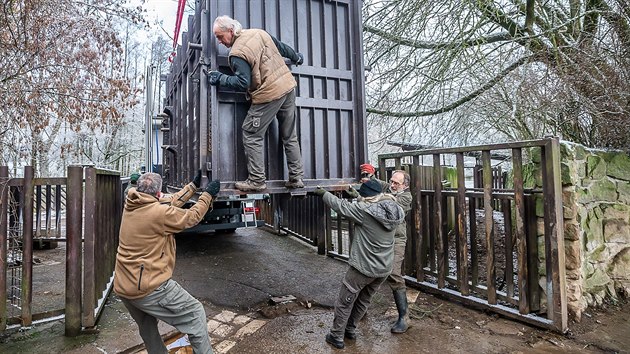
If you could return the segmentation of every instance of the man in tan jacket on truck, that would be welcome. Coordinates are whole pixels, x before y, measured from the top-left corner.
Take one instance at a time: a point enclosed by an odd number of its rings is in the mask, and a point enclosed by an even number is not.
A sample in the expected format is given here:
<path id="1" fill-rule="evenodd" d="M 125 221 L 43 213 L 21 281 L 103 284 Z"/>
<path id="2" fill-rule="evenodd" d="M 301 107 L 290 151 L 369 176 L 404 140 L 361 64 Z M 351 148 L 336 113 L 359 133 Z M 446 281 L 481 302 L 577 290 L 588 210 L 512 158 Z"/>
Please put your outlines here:
<path id="1" fill-rule="evenodd" d="M 195 353 L 213 353 L 207 331 L 206 317 L 203 305 L 171 278 L 175 264 L 175 240 L 173 234 L 198 224 L 208 210 L 219 191 L 220 185 L 219 181 L 210 182 L 194 206 L 189 209 L 179 208 L 195 193 L 201 182 L 201 176 L 199 172 L 194 180 L 177 193 L 163 200 L 159 200 L 162 181 L 160 175 L 153 173 L 145 173 L 138 180 L 136 188 L 129 191 L 125 203 L 120 230 L 119 241 L 115 268 L 114 291 L 121 299 L 138 325 L 140 334 L 149 353 L 168 353 L 157 328 L 158 319 L 175 327 L 181 332 L 187 334 Z"/>
<path id="2" fill-rule="evenodd" d="M 296 65 L 303 64 L 303 56 L 288 45 L 278 40 L 262 29 L 243 29 L 239 22 L 227 16 L 219 16 L 214 21 L 213 32 L 219 42 L 231 49 L 229 55 L 229 63 L 234 75 L 227 75 L 217 71 L 208 72 L 209 84 L 248 92 L 252 103 L 242 124 L 243 144 L 247 158 L 248 180 L 235 183 L 236 188 L 242 191 L 261 191 L 266 189 L 263 143 L 267 130 L 277 116 L 279 132 L 284 147 L 289 175 L 284 187 L 291 188 L 304 188 L 303 177 L 304 173 L 301 153 L 296 131 L 296 120 L 295 89 L 297 83 L 282 57 L 288 58 Z"/>

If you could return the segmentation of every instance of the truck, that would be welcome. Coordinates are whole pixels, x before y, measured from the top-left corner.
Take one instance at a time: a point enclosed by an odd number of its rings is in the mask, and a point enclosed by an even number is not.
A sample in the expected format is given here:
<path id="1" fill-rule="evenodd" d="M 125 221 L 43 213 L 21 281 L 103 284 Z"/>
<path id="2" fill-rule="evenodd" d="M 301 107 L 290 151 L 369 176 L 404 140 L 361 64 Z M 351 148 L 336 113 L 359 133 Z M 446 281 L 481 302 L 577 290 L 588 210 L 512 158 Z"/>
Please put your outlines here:
<path id="1" fill-rule="evenodd" d="M 200 227 L 212 230 L 233 230 L 240 227 L 261 226 L 265 222 L 258 219 L 258 202 L 304 196 L 319 186 L 332 190 L 343 188 L 356 180 L 358 165 L 366 160 L 367 153 L 361 8 L 362 0 L 196 0 L 195 14 L 188 17 L 187 26 L 166 79 L 162 118 L 162 172 L 167 193 L 182 189 L 199 168 L 203 171 L 204 181 L 217 179 L 221 181 L 221 191 L 214 203 L 214 209 L 206 215 Z M 242 143 L 241 126 L 250 105 L 246 93 L 209 85 L 206 73 L 215 70 L 232 75 L 228 62 L 229 50 L 215 39 L 212 30 L 214 18 L 225 14 L 241 22 L 244 28 L 260 28 L 304 55 L 304 63 L 296 67 L 286 62 L 296 81 L 297 132 L 303 158 L 305 189 L 286 189 L 284 183 L 288 177 L 282 143 L 279 138 L 277 121 L 269 127 L 265 141 L 265 162 L 267 177 L 267 189 L 258 194 L 243 193 L 234 187 L 234 182 L 247 179 L 247 162 Z M 278 202 L 277 207 L 290 204 Z"/>

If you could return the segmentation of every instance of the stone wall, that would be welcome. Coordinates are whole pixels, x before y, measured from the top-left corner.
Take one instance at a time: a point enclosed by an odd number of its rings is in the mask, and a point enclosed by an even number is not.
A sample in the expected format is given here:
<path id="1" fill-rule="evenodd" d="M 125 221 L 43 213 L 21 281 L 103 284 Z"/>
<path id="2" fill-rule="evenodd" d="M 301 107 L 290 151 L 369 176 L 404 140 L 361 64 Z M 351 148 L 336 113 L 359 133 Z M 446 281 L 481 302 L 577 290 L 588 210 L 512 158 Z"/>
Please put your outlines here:
<path id="1" fill-rule="evenodd" d="M 589 306 L 598 306 L 608 299 L 616 299 L 619 294 L 630 297 L 630 158 L 625 152 L 588 149 L 580 145 L 561 142 L 561 172 L 563 188 L 563 205 L 568 307 L 573 316 L 579 320 L 583 311 Z M 537 186 L 541 185 L 539 169 L 534 168 L 531 176 Z M 534 152 L 531 157 L 534 162 L 540 162 L 539 153 Z M 537 216 L 542 217 L 542 208 L 537 207 Z M 542 207 L 542 200 L 538 204 Z"/>

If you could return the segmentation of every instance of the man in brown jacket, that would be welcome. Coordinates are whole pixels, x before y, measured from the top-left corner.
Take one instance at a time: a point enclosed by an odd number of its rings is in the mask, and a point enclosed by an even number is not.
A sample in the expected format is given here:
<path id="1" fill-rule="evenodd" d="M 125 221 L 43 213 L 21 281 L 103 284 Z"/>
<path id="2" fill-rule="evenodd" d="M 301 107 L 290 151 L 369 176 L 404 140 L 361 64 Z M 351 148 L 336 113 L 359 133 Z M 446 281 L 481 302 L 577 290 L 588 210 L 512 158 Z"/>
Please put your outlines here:
<path id="1" fill-rule="evenodd" d="M 296 131 L 295 80 L 284 61 L 283 57 L 290 59 L 295 65 L 303 64 L 303 56 L 292 48 L 260 29 L 243 29 L 239 22 L 227 16 L 220 16 L 215 19 L 213 27 L 214 34 L 219 42 L 230 48 L 229 63 L 235 75 L 228 75 L 215 71 L 209 72 L 209 84 L 226 87 L 241 91 L 248 91 L 252 104 L 242 125 L 243 143 L 248 162 L 248 180 L 234 184 L 236 188 L 243 191 L 260 191 L 266 189 L 263 145 L 265 133 L 276 115 L 279 123 L 279 132 L 284 146 L 289 174 L 289 178 L 284 185 L 288 188 L 303 188 L 303 164 Z"/>
<path id="2" fill-rule="evenodd" d="M 166 203 L 159 199 L 162 182 L 160 175 L 153 173 L 145 173 L 138 180 L 136 188 L 130 190 L 125 202 L 120 231 L 118 248 L 115 268 L 114 291 L 121 299 L 138 325 L 140 334 L 149 353 L 168 353 L 156 326 L 159 319 L 175 327 L 181 332 L 187 334 L 195 353 L 212 353 L 207 327 L 206 317 L 203 305 L 171 278 L 175 264 L 175 240 L 173 234 L 198 224 L 208 210 L 219 191 L 220 185 L 219 181 L 210 182 L 194 206 L 189 209 L 179 208 L 193 195 L 200 184 L 201 178 L 200 174 L 179 192 L 165 199 Z"/>

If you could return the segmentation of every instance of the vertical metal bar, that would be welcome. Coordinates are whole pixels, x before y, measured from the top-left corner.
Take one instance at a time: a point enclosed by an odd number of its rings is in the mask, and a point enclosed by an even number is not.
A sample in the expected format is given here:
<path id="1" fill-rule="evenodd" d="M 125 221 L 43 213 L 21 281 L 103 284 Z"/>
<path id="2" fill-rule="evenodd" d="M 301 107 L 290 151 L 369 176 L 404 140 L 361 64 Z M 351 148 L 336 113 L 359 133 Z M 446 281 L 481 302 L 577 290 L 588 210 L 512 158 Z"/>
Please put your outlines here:
<path id="1" fill-rule="evenodd" d="M 401 157 L 397 157 L 395 160 L 395 170 L 401 170 L 401 165 L 402 167 L 401 161 Z"/>
<path id="2" fill-rule="evenodd" d="M 514 235 L 516 240 L 517 252 L 518 274 L 518 279 L 517 283 L 519 292 L 519 313 L 524 314 L 529 313 L 529 298 L 528 294 L 529 290 L 528 278 L 527 255 L 525 229 L 525 215 L 524 192 L 522 169 L 522 151 L 519 147 L 512 150 L 512 163 L 514 191 L 514 202 L 515 216 Z"/>
<path id="3" fill-rule="evenodd" d="M 0 166 L 0 331 L 6 330 L 7 324 L 7 289 L 6 285 L 7 267 L 7 249 L 8 227 L 8 219 L 7 215 L 9 210 L 8 206 L 9 200 L 8 198 L 9 188 L 8 166 Z"/>
<path id="4" fill-rule="evenodd" d="M 95 322 L 94 313 L 96 306 L 96 256 L 95 249 L 96 251 L 97 229 L 102 232 L 107 231 L 97 227 L 97 169 L 93 167 L 86 167 L 85 172 L 84 212 L 83 253 L 83 299 L 82 303 L 83 313 L 83 327 L 89 327 L 94 326 Z M 106 216 L 99 212 L 98 214 L 104 219 Z M 105 198 L 109 194 L 105 193 L 101 198 Z M 103 271 L 105 271 L 104 266 L 106 265 L 101 265 Z"/>
<path id="5" fill-rule="evenodd" d="M 484 196 L 485 226 L 486 246 L 486 264 L 487 273 L 486 275 L 488 304 L 497 304 L 495 270 L 494 228 L 492 196 L 492 174 L 490 154 L 490 150 L 485 150 L 482 152 L 483 174 Z"/>
<path id="6" fill-rule="evenodd" d="M 74 165 L 68 167 L 67 186 L 67 238 L 66 261 L 66 288 L 65 299 L 66 303 L 65 316 L 65 336 L 76 336 L 80 334 L 81 328 L 81 285 L 82 253 L 81 249 L 82 235 L 83 186 L 83 167 Z"/>
<path id="7" fill-rule="evenodd" d="M 22 309 L 21 313 L 23 326 L 30 326 L 32 323 L 32 314 L 31 310 L 32 298 L 32 276 L 33 254 L 33 205 L 34 193 L 33 184 L 34 170 L 32 166 L 26 166 L 24 169 L 24 191 L 23 195 L 24 199 L 23 226 L 23 248 L 21 293 L 22 297 Z"/>
<path id="8" fill-rule="evenodd" d="M 545 256 L 547 268 L 547 294 L 548 318 L 552 320 L 556 329 L 564 333 L 568 327 L 568 318 L 565 283 L 566 279 L 565 270 L 565 254 L 563 230 L 562 191 L 560 157 L 560 146 L 558 138 L 550 138 L 542 151 L 543 192 L 544 196 L 545 242 Z"/>
<path id="9" fill-rule="evenodd" d="M 316 224 L 317 239 L 318 253 L 320 255 L 325 255 L 326 253 L 327 227 L 328 229 L 326 213 L 327 209 L 323 202 L 322 198 L 309 197 L 313 200 L 315 206 L 317 223 Z"/>
<path id="10" fill-rule="evenodd" d="M 337 229 L 337 239 L 338 249 L 337 251 L 340 256 L 343 252 L 343 238 L 342 215 L 339 213 L 337 213 L 336 221 Z"/>
<path id="11" fill-rule="evenodd" d="M 445 264 L 447 257 L 445 253 L 444 243 L 445 237 L 442 219 L 443 215 L 441 173 L 440 154 L 433 154 L 433 163 L 434 203 L 435 207 L 433 216 L 435 221 L 435 228 L 434 230 L 437 236 L 437 256 L 438 260 L 437 264 L 438 274 L 438 279 L 437 281 L 439 289 L 443 288 L 445 284 L 446 273 Z"/>
<path id="12" fill-rule="evenodd" d="M 325 218 L 326 222 L 325 223 L 326 231 L 325 236 L 326 234 L 326 239 L 327 247 L 326 251 L 327 253 L 332 251 L 335 250 L 333 246 L 332 225 L 332 219 L 330 213 L 331 210 L 327 205 L 323 204 L 325 209 Z"/>
<path id="13" fill-rule="evenodd" d="M 458 191 L 457 196 L 457 216 L 458 246 L 457 250 L 459 257 L 458 279 L 460 280 L 459 287 L 462 295 L 469 295 L 468 274 L 468 249 L 466 235 L 467 235 L 466 224 L 466 211 L 467 207 L 465 195 L 466 191 L 464 171 L 464 157 L 463 153 L 456 153 L 457 177 L 457 187 Z"/>

